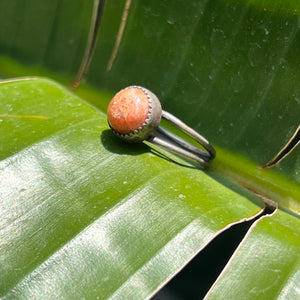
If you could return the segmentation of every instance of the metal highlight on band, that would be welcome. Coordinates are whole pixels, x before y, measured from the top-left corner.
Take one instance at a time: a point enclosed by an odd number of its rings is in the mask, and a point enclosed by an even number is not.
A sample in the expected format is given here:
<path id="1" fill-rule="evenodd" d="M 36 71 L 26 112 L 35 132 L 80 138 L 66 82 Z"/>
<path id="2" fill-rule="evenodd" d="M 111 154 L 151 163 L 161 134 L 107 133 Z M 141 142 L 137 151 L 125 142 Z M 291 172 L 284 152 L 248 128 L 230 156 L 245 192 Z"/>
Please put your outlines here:
<path id="1" fill-rule="evenodd" d="M 161 134 L 159 135 L 154 134 L 151 138 L 150 136 L 148 140 L 153 143 L 162 146 L 167 149 L 171 151 L 179 154 L 200 163 L 205 166 L 208 166 L 209 161 L 216 157 L 216 152 L 213 146 L 202 136 L 197 132 L 188 126 L 179 119 L 171 114 L 163 110 L 162 113 L 162 118 L 165 119 L 188 135 L 201 145 L 202 145 L 205 150 L 203 150 L 195 146 L 166 129 L 161 126 L 158 127 L 157 132 Z"/>
<path id="2" fill-rule="evenodd" d="M 176 117 L 168 112 L 162 110 L 161 105 L 157 97 L 150 91 L 144 87 L 136 86 L 130 86 L 117 93 L 111 101 L 108 108 L 108 124 L 117 136 L 128 142 L 137 142 L 148 141 L 154 144 L 161 146 L 182 157 L 199 163 L 204 167 L 208 167 L 210 160 L 216 157 L 216 152 L 213 146 L 206 139 L 193 129 Z M 162 118 L 170 123 L 192 138 L 204 148 L 202 149 L 192 144 L 161 126 L 160 122 Z"/>

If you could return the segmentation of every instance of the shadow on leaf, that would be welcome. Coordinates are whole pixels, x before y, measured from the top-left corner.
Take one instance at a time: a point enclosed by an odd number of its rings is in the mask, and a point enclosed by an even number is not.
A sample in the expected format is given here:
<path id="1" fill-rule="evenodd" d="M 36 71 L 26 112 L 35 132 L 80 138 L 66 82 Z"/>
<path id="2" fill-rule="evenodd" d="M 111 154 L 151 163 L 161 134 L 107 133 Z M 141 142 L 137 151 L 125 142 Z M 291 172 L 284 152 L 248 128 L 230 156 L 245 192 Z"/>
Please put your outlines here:
<path id="1" fill-rule="evenodd" d="M 107 129 L 108 130 L 104 130 L 101 134 L 101 141 L 106 150 L 107 150 L 116 154 L 123 155 L 140 155 L 149 152 L 149 147 L 142 143 L 126 143 L 116 136 L 115 136 L 111 130 Z"/>
<path id="2" fill-rule="evenodd" d="M 146 153 L 150 153 L 167 161 L 183 167 L 191 168 L 195 169 L 200 167 L 195 164 L 190 164 L 192 163 L 186 159 L 186 164 L 184 159 L 180 158 L 177 156 L 166 151 L 167 154 L 164 154 L 165 151 L 156 146 L 155 148 L 152 144 L 140 143 L 127 143 L 122 140 L 113 134 L 112 130 L 106 129 L 101 134 L 101 141 L 106 150 L 116 154 L 123 155 L 141 155 Z"/>

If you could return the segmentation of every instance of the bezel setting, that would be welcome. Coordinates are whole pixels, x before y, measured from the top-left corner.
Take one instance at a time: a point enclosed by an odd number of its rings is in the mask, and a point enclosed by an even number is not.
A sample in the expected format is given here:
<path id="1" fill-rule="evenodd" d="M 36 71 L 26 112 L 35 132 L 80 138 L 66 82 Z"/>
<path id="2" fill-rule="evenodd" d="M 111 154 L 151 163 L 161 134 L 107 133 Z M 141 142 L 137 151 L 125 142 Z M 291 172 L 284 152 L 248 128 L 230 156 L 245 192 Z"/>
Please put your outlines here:
<path id="1" fill-rule="evenodd" d="M 120 91 L 120 92 L 130 88 L 134 88 L 142 90 L 146 97 L 149 103 L 149 110 L 146 119 L 142 125 L 133 131 L 127 134 L 122 134 L 116 131 L 111 125 L 108 119 L 108 123 L 114 134 L 120 138 L 128 142 L 141 142 L 150 138 L 157 129 L 160 123 L 162 114 L 162 108 L 160 102 L 157 97 L 157 96 L 147 89 L 143 87 L 135 85 L 132 85 Z"/>

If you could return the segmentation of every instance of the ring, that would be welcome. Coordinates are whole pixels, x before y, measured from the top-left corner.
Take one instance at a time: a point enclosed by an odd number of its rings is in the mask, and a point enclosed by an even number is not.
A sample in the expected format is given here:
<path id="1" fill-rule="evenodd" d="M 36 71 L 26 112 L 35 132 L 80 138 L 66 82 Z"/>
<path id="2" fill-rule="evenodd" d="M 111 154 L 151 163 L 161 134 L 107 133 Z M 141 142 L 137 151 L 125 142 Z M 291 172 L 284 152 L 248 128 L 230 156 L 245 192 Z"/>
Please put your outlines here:
<path id="1" fill-rule="evenodd" d="M 163 147 L 179 155 L 197 162 L 206 168 L 210 161 L 216 156 L 216 152 L 213 146 L 202 136 L 179 119 L 171 114 L 163 110 L 157 96 L 147 89 L 140 86 L 129 86 L 117 93 L 113 98 L 109 104 L 107 113 L 108 123 L 113 132 L 122 139 L 128 142 L 137 142 L 148 141 Z M 204 149 L 200 149 L 164 128 L 159 124 L 162 118 L 174 125 L 201 145 Z"/>

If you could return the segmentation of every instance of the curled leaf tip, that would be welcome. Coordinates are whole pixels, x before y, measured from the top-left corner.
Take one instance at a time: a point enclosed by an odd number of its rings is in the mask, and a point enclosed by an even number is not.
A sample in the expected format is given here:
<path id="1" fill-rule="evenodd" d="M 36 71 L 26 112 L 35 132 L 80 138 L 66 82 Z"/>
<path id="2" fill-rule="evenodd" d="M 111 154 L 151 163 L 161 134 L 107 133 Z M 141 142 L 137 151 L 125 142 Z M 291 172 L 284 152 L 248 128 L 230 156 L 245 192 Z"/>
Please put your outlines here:
<path id="1" fill-rule="evenodd" d="M 94 0 L 94 6 L 91 21 L 89 34 L 86 46 L 84 55 L 82 59 L 80 67 L 76 76 L 74 80 L 70 85 L 70 88 L 74 90 L 75 89 L 79 86 L 84 77 L 87 73 L 92 59 L 94 54 L 95 49 L 98 37 L 98 35 L 101 23 L 106 0 Z"/>
<path id="2" fill-rule="evenodd" d="M 271 168 L 277 165 L 288 156 L 291 152 L 295 150 L 295 148 L 299 145 L 300 141 L 300 124 L 292 136 L 289 140 L 275 156 L 269 161 L 260 167 L 263 169 L 267 168 Z"/>
<path id="3" fill-rule="evenodd" d="M 126 0 L 125 6 L 123 12 L 119 29 L 115 43 L 110 59 L 107 65 L 107 71 L 110 71 L 117 55 L 121 42 L 124 32 L 127 21 L 128 15 L 132 0 Z"/>

